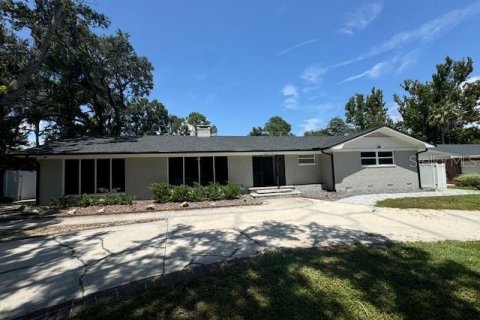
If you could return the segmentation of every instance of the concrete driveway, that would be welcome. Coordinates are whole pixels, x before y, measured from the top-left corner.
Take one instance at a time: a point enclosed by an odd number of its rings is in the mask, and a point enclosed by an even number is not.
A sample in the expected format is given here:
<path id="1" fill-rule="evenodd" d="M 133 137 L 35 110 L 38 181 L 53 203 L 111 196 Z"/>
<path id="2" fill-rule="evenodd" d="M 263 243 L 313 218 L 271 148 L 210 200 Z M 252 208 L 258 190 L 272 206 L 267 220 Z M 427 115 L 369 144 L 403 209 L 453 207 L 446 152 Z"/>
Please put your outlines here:
<path id="1" fill-rule="evenodd" d="M 0 319 L 19 316 L 25 313 L 147 277 L 218 261 L 253 255 L 260 251 L 284 247 L 306 247 L 357 242 L 366 243 L 386 241 L 433 241 L 450 239 L 461 240 L 480 240 L 480 212 L 400 210 L 298 198 L 268 200 L 264 205 L 256 206 L 139 214 L 134 217 L 165 217 L 163 221 L 104 228 L 57 236 L 0 243 Z M 77 218 L 59 220 L 54 223 L 91 223 L 93 217 Z M 97 219 L 116 219 L 102 216 Z"/>

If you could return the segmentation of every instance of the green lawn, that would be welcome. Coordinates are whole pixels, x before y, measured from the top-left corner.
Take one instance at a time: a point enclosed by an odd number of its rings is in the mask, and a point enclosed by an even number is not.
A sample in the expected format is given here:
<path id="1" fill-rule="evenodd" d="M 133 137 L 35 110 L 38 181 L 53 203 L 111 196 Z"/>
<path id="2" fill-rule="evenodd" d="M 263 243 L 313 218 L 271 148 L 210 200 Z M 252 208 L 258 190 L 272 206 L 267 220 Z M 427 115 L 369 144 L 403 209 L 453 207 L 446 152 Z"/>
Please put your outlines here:
<path id="1" fill-rule="evenodd" d="M 480 319 L 480 242 L 445 242 L 431 243 L 397 244 L 387 248 L 354 246 L 328 251 L 302 250 L 268 254 L 256 262 L 232 266 L 210 277 L 197 280 L 190 284 L 167 290 L 152 290 L 133 299 L 100 307 L 78 316 L 77 319 L 251 319 L 447 319 Z"/>
<path id="2" fill-rule="evenodd" d="M 377 206 L 395 208 L 408 208 L 431 209 L 443 209 L 466 210 L 480 210 L 480 194 L 472 194 L 470 195 L 446 196 L 424 197 L 409 197 L 394 199 L 388 199 L 377 202 Z"/>

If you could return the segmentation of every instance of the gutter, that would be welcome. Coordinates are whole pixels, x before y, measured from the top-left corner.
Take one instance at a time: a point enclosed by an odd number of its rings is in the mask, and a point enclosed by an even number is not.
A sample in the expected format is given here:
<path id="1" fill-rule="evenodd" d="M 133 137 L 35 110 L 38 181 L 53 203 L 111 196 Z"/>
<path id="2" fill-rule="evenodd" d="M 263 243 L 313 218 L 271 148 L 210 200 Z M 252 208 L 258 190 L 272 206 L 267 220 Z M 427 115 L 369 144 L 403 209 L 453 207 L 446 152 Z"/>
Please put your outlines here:
<path id="1" fill-rule="evenodd" d="M 332 179 L 333 189 L 328 191 L 332 191 L 336 192 L 335 174 L 335 169 L 334 162 L 333 153 L 328 153 L 323 150 L 325 149 L 320 149 L 321 153 L 324 154 L 329 155 L 331 160 L 332 175 Z"/>
<path id="2" fill-rule="evenodd" d="M 423 189 L 422 187 L 420 171 L 419 160 L 419 154 L 427 152 L 430 149 L 426 148 L 425 149 L 425 150 L 418 152 L 416 152 L 417 169 L 418 181 L 419 185 L 419 189 Z"/>

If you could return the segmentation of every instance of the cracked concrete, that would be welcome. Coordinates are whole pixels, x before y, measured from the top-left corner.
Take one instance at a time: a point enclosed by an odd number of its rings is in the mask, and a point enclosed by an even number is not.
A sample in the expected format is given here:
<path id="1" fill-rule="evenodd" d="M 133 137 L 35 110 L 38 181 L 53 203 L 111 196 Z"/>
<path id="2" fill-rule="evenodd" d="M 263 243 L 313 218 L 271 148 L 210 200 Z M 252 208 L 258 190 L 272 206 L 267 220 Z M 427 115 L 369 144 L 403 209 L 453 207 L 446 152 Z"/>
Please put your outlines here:
<path id="1" fill-rule="evenodd" d="M 152 213 L 155 217 L 161 215 L 166 219 L 150 223 L 123 225 L 42 238 L 29 239 L 0 243 L 0 318 L 4 319 L 17 316 L 96 292 L 155 275 L 191 268 L 196 266 L 248 256 L 252 256 L 269 249 L 321 246 L 354 243 L 375 243 L 387 241 L 397 241 L 480 240 L 480 212 L 390 209 L 299 198 L 273 199 L 260 206 Z"/>

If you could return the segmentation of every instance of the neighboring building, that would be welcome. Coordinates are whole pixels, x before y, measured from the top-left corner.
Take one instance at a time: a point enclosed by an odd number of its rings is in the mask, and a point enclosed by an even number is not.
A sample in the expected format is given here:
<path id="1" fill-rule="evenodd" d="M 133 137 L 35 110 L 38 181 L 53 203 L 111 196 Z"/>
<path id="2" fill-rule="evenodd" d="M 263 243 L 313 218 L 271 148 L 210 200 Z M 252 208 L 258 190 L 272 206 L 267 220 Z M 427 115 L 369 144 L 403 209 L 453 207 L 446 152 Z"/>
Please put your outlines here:
<path id="1" fill-rule="evenodd" d="M 46 204 L 53 198 L 97 192 L 101 189 L 114 189 L 134 195 L 139 199 L 148 199 L 153 196 L 147 186 L 154 182 L 167 182 L 173 184 L 190 184 L 197 182 L 203 184 L 232 182 L 246 187 L 309 184 L 322 184 L 326 190 L 348 191 L 361 190 L 369 191 L 414 190 L 421 188 L 417 163 L 418 153 L 434 147 L 386 126 L 359 132 L 346 136 L 328 137 L 296 137 L 210 136 L 209 128 L 199 128 L 197 136 L 158 136 L 74 139 L 54 142 L 26 150 L 25 155 L 36 158 L 39 164 L 39 203 Z"/>
<path id="2" fill-rule="evenodd" d="M 456 177 L 461 174 L 476 173 L 480 174 L 480 144 L 441 144 L 436 146 L 434 150 L 429 150 L 428 152 L 420 154 L 420 160 L 423 162 L 441 162 L 445 164 L 448 183 L 453 183 L 455 178 Z"/>

